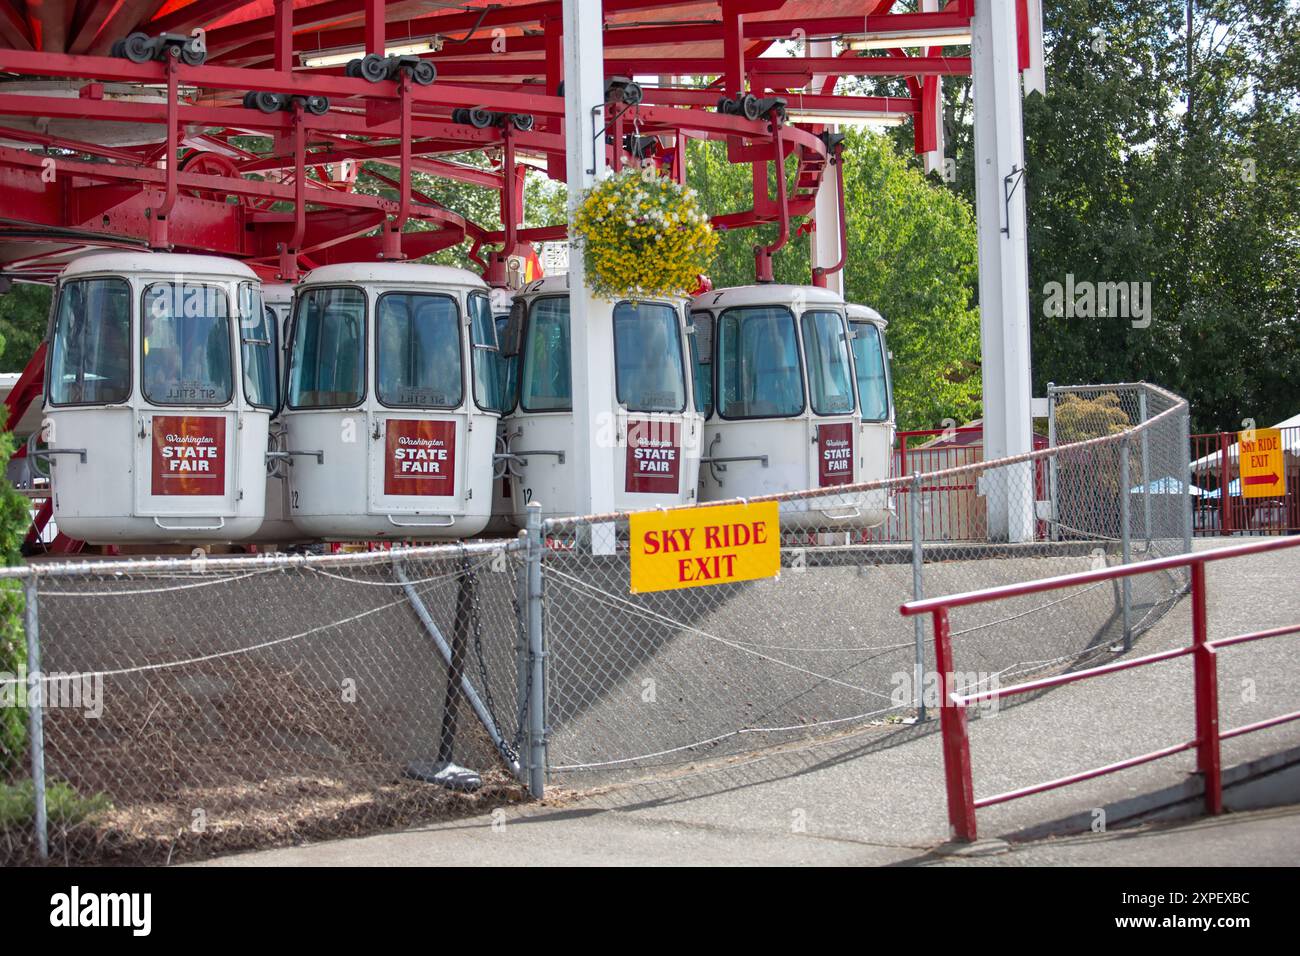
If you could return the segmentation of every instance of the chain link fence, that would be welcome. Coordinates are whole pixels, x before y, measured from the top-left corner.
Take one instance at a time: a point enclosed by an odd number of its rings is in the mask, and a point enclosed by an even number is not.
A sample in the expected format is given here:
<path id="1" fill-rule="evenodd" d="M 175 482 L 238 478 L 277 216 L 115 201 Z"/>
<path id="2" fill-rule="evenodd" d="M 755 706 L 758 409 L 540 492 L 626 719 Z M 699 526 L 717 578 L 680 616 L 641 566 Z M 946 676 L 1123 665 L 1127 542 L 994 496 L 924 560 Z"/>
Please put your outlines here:
<path id="1" fill-rule="evenodd" d="M 43 707 L 24 707 L 33 760 L 10 765 L 0 781 L 0 862 L 44 851 L 55 861 L 122 860 L 154 863 L 275 842 L 345 835 L 471 812 L 525 795 L 518 780 L 528 688 L 523 610 L 517 599 L 523 566 L 519 541 L 353 555 L 34 564 L 11 572 L 26 594 L 29 634 L 39 636 L 28 674 L 0 675 L 11 696 L 21 687 L 30 705 L 41 692 Z M 33 778 L 45 780 L 44 806 L 36 806 Z"/>
<path id="2" fill-rule="evenodd" d="M 810 737 L 876 728 L 884 735 L 922 719 L 939 703 L 932 649 L 918 621 L 900 618 L 897 606 L 915 597 L 972 590 L 1173 553 L 1188 549 L 1187 403 L 1153 385 L 1127 384 L 1053 391 L 1050 447 L 1028 455 L 862 484 L 754 499 L 779 501 L 782 528 L 781 573 L 777 578 L 645 594 L 631 594 L 628 515 L 549 520 L 544 571 L 548 683 L 548 771 L 550 780 L 576 787 L 664 772 Z M 1102 656 L 1123 651 L 1179 597 L 1188 582 L 1182 572 L 967 609 L 953 626 L 960 686 L 972 689 L 1087 665 Z M 879 529 L 861 527 L 858 518 L 884 508 L 898 536 L 878 541 Z"/>
<path id="3" fill-rule="evenodd" d="M 905 601 L 1176 553 L 1189 548 L 1187 405 L 1158 387 L 1141 384 L 1052 389 L 1048 448 L 1030 454 L 875 482 L 773 496 L 781 516 L 780 574 L 774 578 L 632 594 L 627 513 L 543 521 L 537 508 L 518 539 L 348 555 L 33 564 L 0 571 L 2 594 L 25 605 L 28 673 L 0 674 L 5 749 L 0 755 L 0 860 L 165 862 L 247 847 L 351 834 L 476 812 L 556 786 L 581 788 L 665 773 L 813 737 L 866 732 L 905 737 L 937 707 L 938 684 L 927 634 L 896 610 Z M 1187 581 L 1177 572 L 963 609 L 952 621 L 958 687 L 969 689 L 1079 667 L 1128 648 L 1180 596 Z M 960 521 L 948 522 L 955 488 L 963 497 Z M 880 541 L 880 516 L 904 533 Z"/>

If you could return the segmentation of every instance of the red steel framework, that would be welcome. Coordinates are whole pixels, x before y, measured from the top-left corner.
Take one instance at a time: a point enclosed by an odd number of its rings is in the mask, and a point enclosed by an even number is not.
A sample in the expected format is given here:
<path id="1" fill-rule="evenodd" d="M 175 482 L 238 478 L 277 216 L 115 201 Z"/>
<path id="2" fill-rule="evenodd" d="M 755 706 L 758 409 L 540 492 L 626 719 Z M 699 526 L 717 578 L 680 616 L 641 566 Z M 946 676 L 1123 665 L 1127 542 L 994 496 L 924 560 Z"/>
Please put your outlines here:
<path id="1" fill-rule="evenodd" d="M 101 246 L 210 252 L 242 259 L 264 276 L 293 280 L 298 270 L 329 262 L 420 257 L 467 241 L 490 281 L 504 282 L 504 259 L 520 244 L 564 237 L 565 224 L 521 229 L 523 168 L 565 179 L 561 1 L 474 0 L 429 14 L 422 5 L 378 0 L 107 0 L 0 1 L 0 69 L 13 83 L 0 82 L 0 185 L 7 199 L 0 225 L 0 269 L 7 276 L 47 281 L 77 252 Z M 629 161 L 624 133 L 677 138 L 655 158 L 682 176 L 682 146 L 691 137 L 725 140 L 730 161 L 754 167 L 752 208 L 714 218 L 718 229 L 778 223 L 778 240 L 757 256 L 760 277 L 770 273 L 770 257 L 789 237 L 790 219 L 810 215 L 828 158 L 819 124 L 718 113 L 720 96 L 783 97 L 790 110 L 911 115 L 918 152 L 934 148 L 938 76 L 970 73 L 969 56 L 943 56 L 940 48 L 854 52 L 832 57 L 764 56 L 777 41 L 893 31 L 968 30 L 975 0 L 951 0 L 940 13 L 894 13 L 892 0 L 840 4 L 829 0 L 604 0 L 606 76 L 704 77 L 707 87 L 647 86 L 642 102 L 626 113 L 610 106 L 607 160 L 614 169 Z M 343 63 L 306 69 L 303 58 L 324 53 L 379 53 L 417 38 L 427 40 L 438 77 L 430 86 L 412 84 L 409 74 L 373 82 L 348 75 Z M 476 223 L 411 188 L 413 171 L 475 184 L 498 192 L 502 226 Z M 174 57 L 140 63 L 113 54 L 113 44 L 133 33 L 187 35 L 201 29 L 207 61 L 191 66 Z M 267 114 L 243 104 L 247 92 L 329 97 L 329 110 L 321 115 L 295 107 Z M 909 95 L 888 97 L 837 94 L 842 77 L 902 77 Z M 530 130 L 503 124 L 480 128 L 454 121 L 453 110 L 475 108 L 534 117 Z M 770 165 L 794 155 L 800 167 L 792 191 L 769 195 Z M 493 159 L 488 169 L 457 162 L 456 155 L 487 150 Z M 238 137 L 269 136 L 271 149 L 252 153 Z"/>
<path id="2" fill-rule="evenodd" d="M 956 840 L 969 843 L 977 838 L 976 810 L 1102 776 L 1190 750 L 1196 750 L 1197 769 L 1203 780 L 1206 813 L 1217 814 L 1223 810 L 1220 750 L 1221 741 L 1300 719 L 1300 710 L 1224 731 L 1219 726 L 1217 654 L 1220 649 L 1254 641 L 1300 633 L 1300 624 L 1257 631 L 1210 641 L 1207 628 L 1205 564 L 1300 546 L 1300 538 L 1275 538 L 1229 547 L 905 603 L 899 609 L 904 616 L 931 614 L 941 699 L 940 719 L 950 828 Z M 1196 738 L 1103 766 L 979 799 L 974 795 L 966 710 L 972 704 L 1040 690 L 1191 655 L 1193 659 L 1193 690 Z M 956 693 L 949 615 L 950 609 L 1184 567 L 1191 572 L 1192 645 L 988 691 L 965 694 Z"/>
<path id="3" fill-rule="evenodd" d="M 505 286 L 507 258 L 566 235 L 567 224 L 523 227 L 524 176 L 529 169 L 566 181 L 562 0 L 470 0 L 436 9 L 397 0 L 0 0 L 0 281 L 51 281 L 70 259 L 89 250 L 111 248 L 212 253 L 242 260 L 266 279 L 295 281 L 301 270 L 336 262 L 418 258 L 465 243 L 489 284 Z M 945 56 L 939 47 L 844 52 L 838 56 L 768 56 L 779 41 L 833 38 L 883 32 L 969 31 L 975 0 L 950 0 L 939 12 L 897 13 L 891 0 L 603 0 L 604 69 L 607 81 L 650 75 L 670 81 L 644 87 L 640 102 L 626 109 L 615 94 L 605 108 L 606 160 L 613 169 L 638 160 L 627 147 L 638 137 L 657 137 L 654 163 L 682 181 L 689 139 L 725 141 L 729 161 L 752 166 L 751 208 L 712 217 L 718 230 L 777 224 L 776 241 L 755 250 L 757 278 L 771 278 L 773 256 L 794 234 L 791 220 L 811 216 L 826 170 L 835 165 L 821 122 L 800 122 L 799 112 L 911 117 L 917 153 L 935 149 L 940 76 L 970 74 L 969 56 Z M 414 172 L 494 190 L 501 224 L 476 222 L 415 187 Z M 427 51 L 412 54 L 436 67 L 435 81 L 423 86 L 409 67 L 372 80 L 351 74 L 345 61 L 411 44 L 426 40 Z M 202 37 L 202 57 L 131 58 L 120 44 L 132 35 Z M 845 77 L 901 77 L 907 96 L 864 96 L 837 90 Z M 30 363 L 9 407 L 11 427 L 43 387 L 40 352 Z M 747 94 L 765 101 L 757 119 L 720 111 L 719 102 Z M 284 107 L 267 112 L 246 103 L 248 94 L 282 95 Z M 1028 12 L 1018 5 L 1022 69 L 1028 66 Z M 498 115 L 487 127 L 468 123 L 455 111 L 478 109 Z M 793 157 L 793 186 L 771 172 Z M 844 264 L 809 274 L 818 285 Z M 328 97 L 327 109 L 310 109 L 308 97 Z M 791 115 L 772 108 L 774 96 L 783 99 Z M 339 53 L 328 66 L 307 58 Z M 486 154 L 489 163 L 463 161 L 467 154 Z M 516 114 L 531 118 L 520 126 L 502 118 Z"/>

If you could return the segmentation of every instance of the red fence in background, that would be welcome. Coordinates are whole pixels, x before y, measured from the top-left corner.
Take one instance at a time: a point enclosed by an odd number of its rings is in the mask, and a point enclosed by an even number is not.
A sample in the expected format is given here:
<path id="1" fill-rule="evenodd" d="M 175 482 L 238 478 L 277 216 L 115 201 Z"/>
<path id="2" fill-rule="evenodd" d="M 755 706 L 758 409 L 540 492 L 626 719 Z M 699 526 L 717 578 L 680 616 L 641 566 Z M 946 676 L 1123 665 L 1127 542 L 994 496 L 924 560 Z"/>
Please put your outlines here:
<path id="1" fill-rule="evenodd" d="M 1300 533 L 1300 425 L 1281 428 L 1285 474 L 1285 495 L 1264 498 L 1243 498 L 1238 463 L 1238 432 L 1225 432 L 1193 435 L 1191 450 L 1194 509 L 1193 531 L 1196 536 L 1210 536 L 1235 534 L 1258 535 Z"/>
<path id="2" fill-rule="evenodd" d="M 1222 812 L 1220 741 L 1300 719 L 1300 710 L 1225 731 L 1219 727 L 1217 651 L 1237 644 L 1300 633 L 1300 624 L 1248 633 L 1211 641 L 1207 634 L 1205 563 L 1298 546 L 1300 539 L 1280 539 L 1239 545 L 981 590 L 909 602 L 899 607 L 902 615 L 932 614 L 936 664 L 941 692 L 941 729 L 950 826 L 956 840 L 970 842 L 977 837 L 975 810 L 1101 776 L 1193 749 L 1197 751 L 1197 771 L 1203 777 L 1206 813 L 1215 814 Z M 1104 766 L 987 797 L 974 797 L 966 708 L 972 704 L 1044 689 L 1189 655 L 1193 657 L 1196 738 Z M 1183 567 L 1191 569 L 1192 645 L 997 689 L 968 694 L 956 693 L 949 615 L 949 609 Z"/>
<path id="3" fill-rule="evenodd" d="M 981 540 L 986 536 L 986 515 L 984 498 L 978 493 L 974 472 L 954 478 L 941 478 L 920 488 L 922 541 L 958 541 Z M 983 428 L 977 425 L 950 428 L 901 431 L 897 433 L 889 477 L 894 478 L 917 474 L 928 474 L 979 462 L 984 459 Z M 895 513 L 882 525 L 865 533 L 864 540 L 892 542 L 910 540 L 910 510 L 907 497 L 912 493 L 912 485 L 903 485 L 896 490 Z M 1043 500 L 1047 496 L 1049 464 L 1046 460 L 1035 462 L 1036 497 Z M 1047 446 L 1046 437 L 1034 434 L 1033 447 L 1036 451 Z M 1045 522 L 1038 522 L 1038 536 L 1045 539 L 1049 532 Z"/>

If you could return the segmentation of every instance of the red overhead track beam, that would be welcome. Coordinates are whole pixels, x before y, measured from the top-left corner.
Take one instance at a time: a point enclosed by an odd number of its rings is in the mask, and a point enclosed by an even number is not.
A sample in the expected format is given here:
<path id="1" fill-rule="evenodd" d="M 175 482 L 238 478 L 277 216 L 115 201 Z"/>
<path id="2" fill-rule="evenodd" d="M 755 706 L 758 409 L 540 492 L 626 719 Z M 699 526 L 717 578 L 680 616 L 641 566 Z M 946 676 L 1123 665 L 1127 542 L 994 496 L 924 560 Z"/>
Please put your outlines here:
<path id="1" fill-rule="evenodd" d="M 304 95 L 323 95 L 340 100 L 350 98 L 397 99 L 396 81 L 377 83 L 319 72 L 293 72 L 208 65 L 193 67 L 177 65 L 180 85 L 245 92 L 251 90 Z M 165 63 L 135 64 L 123 58 L 83 56 L 40 52 L 0 50 L 0 70 L 38 76 L 86 77 L 104 81 L 150 84 L 166 83 Z M 564 98 L 539 94 L 529 95 L 505 93 L 496 95 L 493 106 L 503 111 L 563 116 Z M 414 103 L 448 107 L 475 107 L 483 104 L 483 97 L 463 88 L 436 84 L 415 88 L 412 93 Z"/>
<path id="2" fill-rule="evenodd" d="M 438 13 L 395 22 L 388 27 L 389 36 L 418 37 L 457 34 L 468 30 L 537 23 L 549 17 L 560 18 L 562 2 L 546 2 L 474 9 L 450 14 Z M 207 40 L 209 50 L 215 55 L 223 55 L 234 49 L 240 55 L 269 55 L 266 38 L 272 34 L 274 20 L 269 16 L 210 31 Z M 309 46 L 299 46 L 299 52 L 360 46 L 366 43 L 365 26 L 345 26 L 337 28 L 299 34 L 301 39 L 315 41 Z M 297 10 L 295 14 L 300 27 L 341 20 L 358 15 L 359 0 L 335 0 Z M 700 0 L 604 0 L 604 14 L 698 5 Z"/>
<path id="3" fill-rule="evenodd" d="M 817 17 L 798 20 L 755 20 L 742 18 L 741 40 L 781 40 L 798 35 L 831 37 L 869 32 L 932 29 L 954 29 L 968 26 L 970 18 L 959 13 L 941 12 L 859 17 Z M 723 21 L 703 20 L 697 23 L 662 26 L 632 26 L 609 22 L 602 40 L 606 48 L 724 41 L 727 35 Z M 362 28 L 342 28 L 313 34 L 298 34 L 299 53 L 360 46 L 366 41 Z M 495 38 L 483 37 L 445 46 L 441 53 L 425 56 L 440 66 L 457 58 L 500 53 Z M 263 39 L 232 49 L 221 48 L 212 58 L 235 60 L 251 65 L 268 60 L 275 51 L 274 41 Z M 507 50 L 509 54 L 542 52 L 552 30 L 545 26 L 546 13 L 533 18 L 544 27 L 539 35 L 512 35 L 507 38 Z M 389 36 L 418 37 L 436 33 L 426 21 L 435 18 L 422 18 L 389 25 Z M 501 13 L 525 9 L 525 7 L 505 8 Z M 213 41 L 210 37 L 208 49 L 213 50 Z M 520 24 L 534 21 L 519 19 Z"/>
<path id="4" fill-rule="evenodd" d="M 62 97 L 44 97 L 0 93 L 0 115 L 18 115 L 91 119 L 140 124 L 166 124 L 168 106 L 163 103 L 142 103 L 81 100 Z M 289 113 L 264 114 L 239 107 L 197 107 L 177 106 L 176 114 L 182 124 L 247 131 L 288 130 L 293 125 Z M 480 129 L 438 120 L 418 120 L 412 125 L 416 139 L 436 138 L 448 141 L 447 152 L 500 144 L 502 134 L 499 128 Z M 365 113 L 332 112 L 324 116 L 305 115 L 303 122 L 307 130 L 391 138 L 399 135 L 400 125 L 394 120 L 377 123 L 368 122 Z M 562 137 L 532 131 L 518 134 L 520 148 L 542 150 L 563 149 Z"/>
<path id="5" fill-rule="evenodd" d="M 917 101 L 908 97 L 860 96 L 844 96 L 792 93 L 782 93 L 782 98 L 786 99 L 788 108 L 795 109 L 822 110 L 826 109 L 909 114 L 917 112 L 919 108 Z M 655 106 L 695 106 L 712 108 L 716 105 L 720 94 L 715 90 L 660 88 L 646 87 L 644 91 L 643 103 Z M 685 119 L 682 125 L 690 125 Z"/>
<path id="6" fill-rule="evenodd" d="M 822 58 L 803 57 L 789 60 L 754 57 L 746 59 L 747 72 L 753 77 L 767 75 L 785 76 L 822 75 L 889 76 L 961 75 L 970 74 L 970 57 L 922 56 L 857 56 Z M 654 57 L 632 59 L 610 58 L 605 59 L 605 75 L 639 75 L 644 74 L 725 76 L 727 68 L 726 58 L 698 57 Z M 513 59 L 503 58 L 498 60 L 489 59 L 438 61 L 439 76 L 449 77 L 511 77 L 544 75 L 547 68 L 543 58 Z"/>

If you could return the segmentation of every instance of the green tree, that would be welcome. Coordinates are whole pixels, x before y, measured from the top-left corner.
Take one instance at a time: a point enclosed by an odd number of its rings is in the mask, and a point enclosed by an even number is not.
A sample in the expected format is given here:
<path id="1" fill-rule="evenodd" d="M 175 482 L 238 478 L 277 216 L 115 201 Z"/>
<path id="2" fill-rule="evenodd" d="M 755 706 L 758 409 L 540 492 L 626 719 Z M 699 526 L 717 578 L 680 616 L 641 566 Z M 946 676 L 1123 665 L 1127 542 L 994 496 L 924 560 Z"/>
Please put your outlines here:
<path id="1" fill-rule="evenodd" d="M 1236 429 L 1247 416 L 1265 424 L 1295 413 L 1300 402 L 1300 9 L 1293 0 L 1212 0 L 1195 4 L 1189 53 L 1185 0 L 1061 0 L 1046 7 L 1047 94 L 1025 100 L 1025 118 L 1033 369 L 1036 393 L 1049 381 L 1073 383 L 1144 379 L 1169 387 L 1190 399 L 1196 430 Z M 1069 274 L 1077 282 L 1150 282 L 1152 323 L 1144 328 L 1123 317 L 1084 318 L 1048 315 L 1043 305 L 1048 283 L 1063 283 Z M 947 80 L 950 149 L 959 163 L 955 191 L 973 199 L 969 82 Z"/>
<path id="2" fill-rule="evenodd" d="M 874 307 L 891 322 L 888 333 L 899 422 L 902 428 L 927 428 L 947 418 L 963 421 L 980 415 L 979 316 L 972 304 L 977 272 L 976 234 L 969 204 L 963 198 L 927 181 L 880 135 L 849 129 L 845 149 L 845 196 L 848 248 L 845 276 L 846 299 Z M 692 142 L 688 165 L 688 182 L 699 191 L 705 208 L 715 216 L 752 206 L 751 167 L 727 163 L 723 142 Z M 716 288 L 754 282 L 753 246 L 774 241 L 778 227 L 771 224 L 724 233 L 711 277 Z M 803 285 L 810 281 L 809 238 L 800 234 L 774 257 L 775 281 Z M 787 165 L 787 175 L 794 176 L 793 159 Z"/>
<path id="3" fill-rule="evenodd" d="M 50 286 L 22 283 L 13 285 L 8 293 L 0 296 L 0 372 L 21 372 L 45 336 L 51 297 Z"/>

